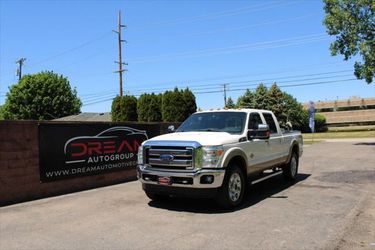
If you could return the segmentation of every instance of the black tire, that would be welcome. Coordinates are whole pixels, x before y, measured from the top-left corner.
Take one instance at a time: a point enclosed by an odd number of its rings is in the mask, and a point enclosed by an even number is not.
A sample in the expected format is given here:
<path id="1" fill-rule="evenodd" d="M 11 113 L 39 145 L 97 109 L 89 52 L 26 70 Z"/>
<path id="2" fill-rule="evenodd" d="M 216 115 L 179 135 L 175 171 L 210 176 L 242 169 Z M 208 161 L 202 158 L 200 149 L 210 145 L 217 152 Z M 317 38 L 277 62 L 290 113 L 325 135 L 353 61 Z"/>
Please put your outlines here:
<path id="1" fill-rule="evenodd" d="M 245 191 L 246 186 L 245 181 L 244 175 L 240 168 L 236 165 L 231 165 L 227 169 L 223 183 L 220 189 L 216 200 L 221 207 L 226 208 L 232 208 L 238 206 L 242 201 Z"/>
<path id="2" fill-rule="evenodd" d="M 168 196 L 155 193 L 149 191 L 145 191 L 146 196 L 153 201 L 162 201 L 167 199 L 168 197 Z"/>
<path id="3" fill-rule="evenodd" d="M 295 181 L 297 177 L 298 173 L 298 166 L 299 162 L 298 155 L 294 150 L 288 163 L 284 166 L 283 170 L 283 174 L 284 178 L 288 181 Z"/>

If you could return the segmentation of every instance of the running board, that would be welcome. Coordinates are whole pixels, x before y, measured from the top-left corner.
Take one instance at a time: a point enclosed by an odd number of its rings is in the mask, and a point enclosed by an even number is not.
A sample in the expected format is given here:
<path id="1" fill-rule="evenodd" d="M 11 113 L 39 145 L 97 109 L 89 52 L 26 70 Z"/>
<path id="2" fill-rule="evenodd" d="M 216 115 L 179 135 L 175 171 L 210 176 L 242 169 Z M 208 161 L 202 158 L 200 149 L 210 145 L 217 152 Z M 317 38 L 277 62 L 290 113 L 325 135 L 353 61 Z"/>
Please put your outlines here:
<path id="1" fill-rule="evenodd" d="M 281 174 L 282 170 L 278 170 L 269 174 L 265 174 L 267 175 L 263 177 L 255 180 L 253 181 L 251 181 L 251 185 L 258 183 L 267 179 L 271 178 L 280 174 Z"/>

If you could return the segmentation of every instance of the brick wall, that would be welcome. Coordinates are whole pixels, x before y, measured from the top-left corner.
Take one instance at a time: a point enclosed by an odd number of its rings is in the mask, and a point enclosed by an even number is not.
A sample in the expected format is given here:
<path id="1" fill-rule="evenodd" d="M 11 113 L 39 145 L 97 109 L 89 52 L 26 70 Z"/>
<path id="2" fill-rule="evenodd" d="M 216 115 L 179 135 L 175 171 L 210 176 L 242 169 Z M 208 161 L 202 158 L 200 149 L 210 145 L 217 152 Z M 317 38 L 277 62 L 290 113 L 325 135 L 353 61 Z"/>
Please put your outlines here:
<path id="1" fill-rule="evenodd" d="M 38 121 L 0 121 L 0 206 L 30 200 L 57 195 L 84 190 L 134 180 L 136 179 L 136 173 L 135 169 L 82 177 L 63 180 L 46 183 L 41 183 L 39 173 L 39 156 L 38 133 Z M 167 128 L 167 124 L 160 124 L 160 133 L 165 133 Z"/>

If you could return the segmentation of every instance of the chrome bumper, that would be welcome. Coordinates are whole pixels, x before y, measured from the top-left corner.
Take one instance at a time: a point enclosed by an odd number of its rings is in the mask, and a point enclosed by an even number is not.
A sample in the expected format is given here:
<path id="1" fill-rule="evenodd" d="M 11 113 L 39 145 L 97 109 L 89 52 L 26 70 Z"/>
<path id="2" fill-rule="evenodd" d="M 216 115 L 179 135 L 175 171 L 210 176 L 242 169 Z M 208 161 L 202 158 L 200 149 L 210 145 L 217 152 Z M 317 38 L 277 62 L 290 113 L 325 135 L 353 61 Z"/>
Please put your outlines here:
<path id="1" fill-rule="evenodd" d="M 224 179 L 225 173 L 225 169 L 205 169 L 185 171 L 161 170 L 152 168 L 146 165 L 137 165 L 137 178 L 144 184 L 154 184 L 158 185 L 158 181 L 149 180 L 145 180 L 142 175 L 150 175 L 160 177 L 171 177 L 173 180 L 173 177 L 180 178 L 192 178 L 193 181 L 192 184 L 187 184 L 173 183 L 169 186 L 175 187 L 198 188 L 216 188 L 221 187 Z M 213 175 L 214 179 L 213 183 L 209 184 L 201 184 L 201 177 L 205 175 Z"/>

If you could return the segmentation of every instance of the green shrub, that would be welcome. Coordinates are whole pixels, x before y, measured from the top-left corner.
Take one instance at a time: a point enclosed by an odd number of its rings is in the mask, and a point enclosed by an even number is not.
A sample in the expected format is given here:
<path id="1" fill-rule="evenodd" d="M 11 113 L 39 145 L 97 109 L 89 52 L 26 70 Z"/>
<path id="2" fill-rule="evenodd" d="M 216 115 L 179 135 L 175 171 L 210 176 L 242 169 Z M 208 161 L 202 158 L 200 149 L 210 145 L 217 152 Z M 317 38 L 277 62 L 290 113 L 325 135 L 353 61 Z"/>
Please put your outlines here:
<path id="1" fill-rule="evenodd" d="M 314 120 L 315 122 L 315 132 L 324 132 L 328 131 L 328 126 L 327 128 L 326 120 L 324 116 L 320 114 L 315 114 Z M 308 111 L 306 110 L 304 110 L 304 124 L 302 128 L 301 127 L 301 132 L 306 133 L 310 133 L 311 131 L 310 127 L 309 126 L 309 120 Z"/>
<path id="2" fill-rule="evenodd" d="M 150 94 L 143 94 L 139 97 L 137 105 L 138 121 L 145 122 L 157 122 L 162 120 L 161 111 L 161 105 L 162 95 L 156 95 L 154 93 Z"/>
<path id="3" fill-rule="evenodd" d="M 321 114 L 315 114 L 314 121 L 315 119 L 315 131 L 318 132 L 324 132 L 328 131 L 328 128 L 326 122 L 326 118 Z"/>
<path id="4" fill-rule="evenodd" d="M 111 113 L 113 122 L 124 121 L 137 121 L 137 101 L 136 97 L 132 96 L 118 96 L 113 100 L 112 104 L 112 108 Z"/>
<path id="5" fill-rule="evenodd" d="M 193 113 L 196 112 L 197 107 L 195 97 L 193 93 L 188 89 L 183 90 L 179 90 L 176 88 L 172 91 L 167 91 L 163 94 L 162 101 L 162 117 L 163 121 L 168 122 L 182 122 Z"/>

